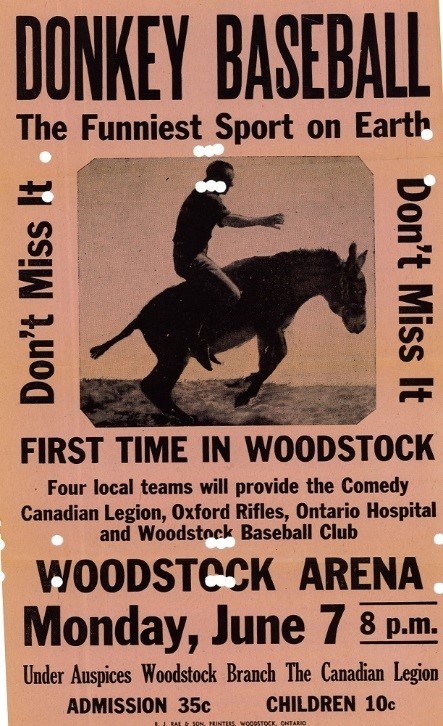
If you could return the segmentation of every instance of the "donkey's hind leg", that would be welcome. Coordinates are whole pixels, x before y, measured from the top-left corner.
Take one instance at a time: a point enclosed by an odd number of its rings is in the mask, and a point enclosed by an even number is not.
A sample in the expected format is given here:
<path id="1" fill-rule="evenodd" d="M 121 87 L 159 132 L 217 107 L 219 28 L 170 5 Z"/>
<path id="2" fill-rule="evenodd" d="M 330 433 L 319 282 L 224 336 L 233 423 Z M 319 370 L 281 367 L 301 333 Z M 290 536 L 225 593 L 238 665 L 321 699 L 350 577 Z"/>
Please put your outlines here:
<path id="1" fill-rule="evenodd" d="M 258 372 L 252 374 L 246 379 L 249 383 L 247 389 L 238 393 L 235 398 L 235 408 L 247 404 L 251 399 L 257 395 L 263 383 L 273 372 L 287 354 L 287 346 L 283 330 L 279 327 L 278 329 L 264 332 L 258 335 L 259 360 L 259 368 Z"/>
<path id="2" fill-rule="evenodd" d="M 181 409 L 174 401 L 171 394 L 172 390 L 188 362 L 190 357 L 188 351 L 183 351 L 179 354 L 166 356 L 162 355 L 153 370 L 140 382 L 141 389 L 145 396 L 164 414 L 178 419 L 181 423 L 190 424 L 194 423 L 194 418 Z"/>

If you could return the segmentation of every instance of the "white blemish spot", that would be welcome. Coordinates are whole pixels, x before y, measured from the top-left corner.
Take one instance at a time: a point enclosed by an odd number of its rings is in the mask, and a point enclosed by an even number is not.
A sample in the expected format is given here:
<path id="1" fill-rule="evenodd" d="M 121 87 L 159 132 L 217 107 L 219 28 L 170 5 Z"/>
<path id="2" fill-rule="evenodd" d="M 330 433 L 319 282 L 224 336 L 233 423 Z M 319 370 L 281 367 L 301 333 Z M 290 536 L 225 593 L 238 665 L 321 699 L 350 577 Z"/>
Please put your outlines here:
<path id="1" fill-rule="evenodd" d="M 59 546 L 63 544 L 63 537 L 60 535 L 53 535 L 51 539 L 51 543 L 56 546 Z"/>
<path id="2" fill-rule="evenodd" d="M 421 137 L 422 139 L 427 141 L 432 139 L 433 137 L 433 133 L 431 129 L 423 129 L 421 133 Z"/>
<path id="3" fill-rule="evenodd" d="M 216 181 L 211 179 L 206 182 L 204 181 L 198 181 L 195 185 L 195 190 L 200 193 L 207 191 L 212 192 L 223 193 L 226 189 L 226 183 L 223 181 Z"/>
<path id="4" fill-rule="evenodd" d="M 63 581 L 61 577 L 57 576 L 54 576 L 51 580 L 51 584 L 54 588 L 58 588 L 62 586 L 63 585 Z"/>
<path id="5" fill-rule="evenodd" d="M 205 146 L 197 145 L 193 148 L 193 152 L 194 156 L 200 158 L 204 156 L 209 157 L 209 158 L 215 156 L 222 155 L 224 152 L 224 147 L 221 143 L 217 143 L 213 145 L 209 144 Z"/>
<path id="6" fill-rule="evenodd" d="M 437 545 L 443 545 L 443 533 L 437 533 L 434 537 L 434 543 Z"/>
<path id="7" fill-rule="evenodd" d="M 43 163 L 47 163 L 51 161 L 52 157 L 51 153 L 47 151 L 42 151 L 39 156 L 40 161 Z"/>
<path id="8" fill-rule="evenodd" d="M 425 185 L 430 186 L 432 186 L 436 183 L 436 179 L 434 175 L 430 174 L 429 174 L 424 177 L 424 181 Z"/>
<path id="9" fill-rule="evenodd" d="M 205 583 L 207 587 L 222 587 L 233 588 L 236 583 L 234 577 L 226 577 L 223 575 L 208 575 L 205 579 Z"/>
<path id="10" fill-rule="evenodd" d="M 439 582 L 434 584 L 434 592 L 439 595 L 443 594 L 443 582 Z"/>
<path id="11" fill-rule="evenodd" d="M 235 546 L 235 537 L 227 537 L 225 538 L 221 537 L 217 538 L 213 537 L 209 537 L 205 542 L 206 546 L 210 549 L 218 548 L 217 549 L 231 548 Z"/>
<path id="12" fill-rule="evenodd" d="M 54 194 L 50 191 L 44 191 L 42 194 L 42 198 L 43 202 L 47 203 L 51 203 L 52 202 L 54 198 Z"/>

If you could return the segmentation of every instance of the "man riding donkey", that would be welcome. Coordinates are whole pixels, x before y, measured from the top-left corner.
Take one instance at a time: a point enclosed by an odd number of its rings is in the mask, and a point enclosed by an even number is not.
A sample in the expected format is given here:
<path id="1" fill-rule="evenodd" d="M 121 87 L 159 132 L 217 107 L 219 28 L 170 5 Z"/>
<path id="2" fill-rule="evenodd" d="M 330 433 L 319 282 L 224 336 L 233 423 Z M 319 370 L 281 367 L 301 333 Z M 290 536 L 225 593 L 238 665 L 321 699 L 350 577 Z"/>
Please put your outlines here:
<path id="1" fill-rule="evenodd" d="M 201 191 L 193 190 L 183 203 L 177 221 L 176 229 L 173 240 L 174 244 L 173 258 L 176 273 L 200 290 L 204 292 L 209 312 L 203 316 L 195 338 L 189 341 L 190 352 L 206 370 L 212 371 L 212 362 L 219 363 L 209 346 L 210 331 L 219 325 L 224 318 L 233 313 L 240 303 L 241 291 L 225 273 L 207 254 L 208 244 L 215 226 L 243 228 L 254 226 L 263 226 L 278 229 L 284 222 L 284 215 L 280 213 L 264 217 L 247 217 L 231 213 L 222 202 L 221 194 L 226 194 L 233 185 L 234 179 L 234 170 L 232 165 L 222 160 L 216 160 L 207 166 L 205 182 L 212 181 L 218 183 L 217 188 L 224 188 L 224 191 Z"/>

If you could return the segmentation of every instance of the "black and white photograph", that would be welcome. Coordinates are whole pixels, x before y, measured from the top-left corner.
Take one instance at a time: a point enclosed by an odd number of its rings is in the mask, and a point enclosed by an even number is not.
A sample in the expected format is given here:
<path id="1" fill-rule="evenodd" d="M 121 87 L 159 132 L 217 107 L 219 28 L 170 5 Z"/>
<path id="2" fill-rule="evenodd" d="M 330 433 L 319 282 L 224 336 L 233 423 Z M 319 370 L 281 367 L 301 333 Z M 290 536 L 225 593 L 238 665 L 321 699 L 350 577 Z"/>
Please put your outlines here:
<path id="1" fill-rule="evenodd" d="M 219 156 L 208 159 L 95 159 L 78 172 L 81 381 L 81 409 L 96 426 L 134 426 L 358 423 L 375 408 L 375 344 L 373 183 L 370 169 L 357 157 L 240 157 L 236 159 Z"/>

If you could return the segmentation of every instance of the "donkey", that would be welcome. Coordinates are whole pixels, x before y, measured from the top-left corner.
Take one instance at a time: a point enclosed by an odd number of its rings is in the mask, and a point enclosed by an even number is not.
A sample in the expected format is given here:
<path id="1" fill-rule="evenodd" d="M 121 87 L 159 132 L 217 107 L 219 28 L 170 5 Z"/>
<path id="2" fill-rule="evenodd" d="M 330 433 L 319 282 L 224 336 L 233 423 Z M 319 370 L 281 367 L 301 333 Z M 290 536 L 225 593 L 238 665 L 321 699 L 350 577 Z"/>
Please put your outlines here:
<path id="1" fill-rule="evenodd" d="M 332 312 L 341 317 L 347 330 L 356 334 L 362 332 L 366 325 L 366 283 L 361 269 L 365 261 L 367 251 L 357 256 L 356 243 L 351 243 L 347 261 L 342 261 L 336 253 L 327 249 L 280 252 L 272 256 L 254 257 L 236 261 L 223 269 L 242 291 L 241 301 L 232 314 L 222 316 L 209 341 L 214 353 L 224 351 L 240 345 L 256 336 L 258 340 L 259 370 L 229 385 L 246 386 L 235 395 L 235 407 L 247 404 L 259 391 L 263 383 L 273 372 L 287 353 L 285 331 L 302 305 L 312 297 L 320 295 L 325 298 Z M 100 357 L 113 345 L 139 329 L 158 360 L 156 366 L 141 383 L 142 392 L 161 412 L 177 419 L 182 423 L 193 423 L 193 419 L 172 400 L 172 391 L 190 359 L 189 341 L 194 340 L 202 317 L 201 311 L 209 306 L 210 301 L 204 300 L 202 292 L 185 282 L 162 291 L 144 307 L 136 318 L 115 337 L 91 349 L 90 354 L 93 359 Z"/>

